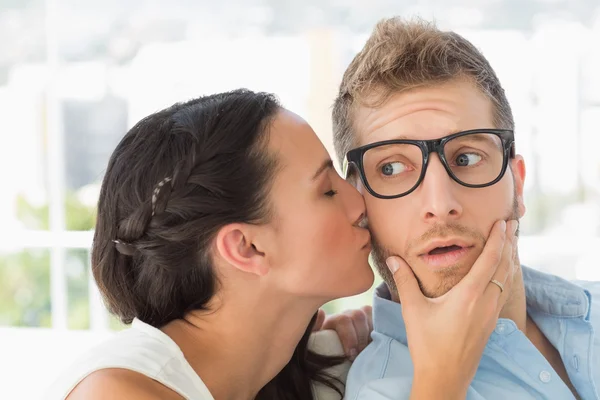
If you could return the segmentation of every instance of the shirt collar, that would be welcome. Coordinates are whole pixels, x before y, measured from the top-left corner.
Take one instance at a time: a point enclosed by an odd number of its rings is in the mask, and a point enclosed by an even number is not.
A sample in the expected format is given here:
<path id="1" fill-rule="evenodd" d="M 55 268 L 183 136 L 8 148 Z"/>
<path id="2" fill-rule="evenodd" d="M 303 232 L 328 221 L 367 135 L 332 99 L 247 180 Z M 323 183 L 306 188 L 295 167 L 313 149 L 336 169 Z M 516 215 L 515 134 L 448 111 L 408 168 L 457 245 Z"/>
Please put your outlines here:
<path id="1" fill-rule="evenodd" d="M 529 268 L 523 266 L 522 269 L 528 310 L 534 311 L 546 314 L 550 316 L 562 318 L 581 318 L 587 320 L 589 319 L 591 304 L 591 295 L 588 291 L 577 285 L 557 276 L 545 273 Z"/>
<path id="2" fill-rule="evenodd" d="M 553 317 L 566 318 L 578 317 L 587 320 L 589 319 L 591 303 L 591 294 L 579 286 L 559 277 L 541 272 L 527 267 L 522 266 L 527 305 L 528 310 L 543 313 Z M 373 302 L 373 316 L 374 330 L 400 342 L 406 345 L 406 328 L 403 319 L 401 305 L 391 300 L 390 292 L 386 284 L 382 283 L 376 289 Z"/>

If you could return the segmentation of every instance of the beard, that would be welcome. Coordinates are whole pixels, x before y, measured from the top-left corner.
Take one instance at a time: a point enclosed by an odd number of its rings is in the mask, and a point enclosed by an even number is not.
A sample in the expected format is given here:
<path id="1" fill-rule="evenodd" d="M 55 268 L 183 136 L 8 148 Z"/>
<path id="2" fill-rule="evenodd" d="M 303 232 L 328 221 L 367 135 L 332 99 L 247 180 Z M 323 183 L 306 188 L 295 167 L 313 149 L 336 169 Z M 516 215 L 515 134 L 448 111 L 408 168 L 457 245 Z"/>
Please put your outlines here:
<path id="1" fill-rule="evenodd" d="M 423 282 L 416 273 L 415 275 L 421 291 L 427 298 L 436 298 L 445 294 L 461 281 L 472 268 L 472 264 L 467 268 L 463 265 L 458 264 L 440 270 L 435 273 L 438 279 L 434 282 Z M 439 224 L 433 226 L 418 239 L 411 242 L 407 247 L 404 253 L 409 255 L 411 250 L 416 244 L 426 242 L 434 238 L 441 238 L 453 235 L 470 238 L 483 249 L 487 242 L 487 238 L 479 232 L 473 230 L 465 227 L 459 224 L 452 223 L 443 225 Z M 392 295 L 398 297 L 398 291 L 392 274 L 388 268 L 385 261 L 388 257 L 399 254 L 394 252 L 382 245 L 380 240 L 372 232 L 372 252 L 371 254 L 374 265 L 380 275 L 389 288 Z M 512 208 L 503 219 L 506 221 L 519 219 L 517 198 L 516 193 L 514 194 Z M 410 268 L 415 272 L 412 267 L 409 263 Z M 517 231 L 516 236 L 520 233 Z"/>

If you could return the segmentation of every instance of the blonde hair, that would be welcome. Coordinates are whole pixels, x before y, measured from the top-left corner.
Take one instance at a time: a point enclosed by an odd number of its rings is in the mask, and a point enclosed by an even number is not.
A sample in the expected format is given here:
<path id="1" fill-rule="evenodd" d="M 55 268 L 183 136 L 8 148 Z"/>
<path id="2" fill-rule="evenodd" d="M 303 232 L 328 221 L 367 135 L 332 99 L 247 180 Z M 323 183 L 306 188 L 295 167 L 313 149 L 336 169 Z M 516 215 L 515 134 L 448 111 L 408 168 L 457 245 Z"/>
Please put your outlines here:
<path id="1" fill-rule="evenodd" d="M 332 112 L 334 140 L 334 145 L 338 158 L 342 161 L 346 153 L 356 145 L 356 136 L 353 130 L 353 110 L 359 105 L 380 106 L 394 94 L 421 87 L 439 84 L 455 79 L 464 78 L 470 79 L 493 103 L 494 123 L 496 128 L 514 129 L 514 122 L 512 112 L 504 91 L 494 71 L 481 52 L 463 37 L 453 32 L 440 31 L 433 23 L 418 20 L 406 21 L 398 17 L 393 17 L 379 22 L 361 51 L 357 54 L 345 72 Z"/>

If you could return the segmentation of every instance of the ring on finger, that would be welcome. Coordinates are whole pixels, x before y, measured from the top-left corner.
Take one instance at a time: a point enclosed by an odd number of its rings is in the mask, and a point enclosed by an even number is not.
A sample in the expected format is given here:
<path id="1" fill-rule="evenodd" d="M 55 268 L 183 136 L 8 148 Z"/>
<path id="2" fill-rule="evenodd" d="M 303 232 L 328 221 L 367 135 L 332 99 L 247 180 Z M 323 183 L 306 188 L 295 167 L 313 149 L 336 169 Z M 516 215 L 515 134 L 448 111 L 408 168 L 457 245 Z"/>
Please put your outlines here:
<path id="1" fill-rule="evenodd" d="M 489 282 L 494 284 L 497 285 L 500 289 L 502 294 L 503 291 L 504 293 L 504 285 L 502 283 L 495 279 L 493 279 Z"/>

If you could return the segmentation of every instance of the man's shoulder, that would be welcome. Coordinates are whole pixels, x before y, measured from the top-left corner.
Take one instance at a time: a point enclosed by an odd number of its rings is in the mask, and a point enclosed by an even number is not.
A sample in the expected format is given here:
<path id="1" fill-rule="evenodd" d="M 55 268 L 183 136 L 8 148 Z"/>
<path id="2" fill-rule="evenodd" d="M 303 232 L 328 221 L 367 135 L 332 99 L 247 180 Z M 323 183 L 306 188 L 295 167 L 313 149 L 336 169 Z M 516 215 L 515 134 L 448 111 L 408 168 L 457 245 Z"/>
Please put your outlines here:
<path id="1" fill-rule="evenodd" d="M 372 333 L 373 341 L 365 348 L 353 363 L 350 372 L 350 377 L 356 376 L 358 378 L 365 379 L 380 378 L 386 374 L 390 359 L 403 352 L 403 349 L 409 350 L 405 346 L 393 339 L 376 331 Z"/>
<path id="2" fill-rule="evenodd" d="M 388 378 L 399 378 L 406 377 L 409 385 L 402 385 L 410 394 L 410 383 L 412 380 L 412 363 L 408 349 L 406 345 L 392 338 L 375 331 L 373 333 L 373 340 L 357 358 L 351 366 L 346 386 L 346 399 L 352 400 L 364 398 L 358 395 L 366 388 L 377 388 L 383 384 L 385 386 L 389 385 Z M 399 389 L 398 385 L 403 381 L 395 379 L 391 381 L 394 382 L 395 390 Z"/>
<path id="3" fill-rule="evenodd" d="M 600 301 L 600 282 L 595 281 L 575 280 L 571 282 L 587 291 L 591 294 L 592 298 L 591 300 L 596 303 Z"/>
<path id="4" fill-rule="evenodd" d="M 568 306 L 576 307 L 571 311 L 585 314 L 587 310 L 583 306 L 589 302 L 592 304 L 591 309 L 600 307 L 592 305 L 600 302 L 600 282 L 580 280 L 572 280 L 533 268 L 522 266 L 523 276 L 528 298 L 532 297 L 542 303 L 548 303 L 549 301 L 554 304 L 562 299 L 568 302 Z"/>
<path id="5" fill-rule="evenodd" d="M 589 301 L 588 316 L 589 320 L 596 328 L 600 328 L 600 282 L 590 281 L 577 280 L 572 282 L 586 291 Z"/>

